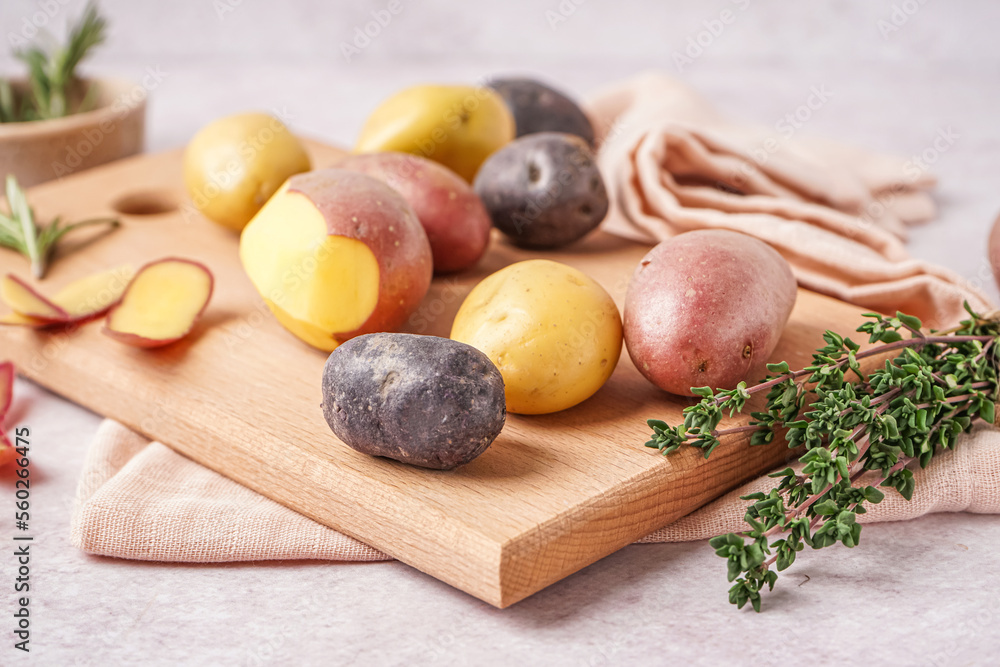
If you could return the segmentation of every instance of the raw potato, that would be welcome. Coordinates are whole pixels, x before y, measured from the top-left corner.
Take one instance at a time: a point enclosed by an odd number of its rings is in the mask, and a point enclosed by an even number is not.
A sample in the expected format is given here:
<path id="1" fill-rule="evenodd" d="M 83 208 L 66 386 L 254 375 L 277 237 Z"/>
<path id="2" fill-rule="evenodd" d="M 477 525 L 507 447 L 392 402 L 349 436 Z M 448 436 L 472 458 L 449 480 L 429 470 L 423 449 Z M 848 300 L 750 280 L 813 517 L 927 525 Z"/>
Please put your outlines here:
<path id="1" fill-rule="evenodd" d="M 797 297 L 796 281 L 786 260 L 766 243 L 747 235 L 725 230 L 704 230 L 686 233 L 660 243 L 647 254 L 635 270 L 626 294 L 624 325 L 625 339 L 632 360 L 645 377 L 659 387 L 674 394 L 692 395 L 691 387 L 733 388 L 742 380 L 754 380 L 775 348 Z"/>
<path id="2" fill-rule="evenodd" d="M 595 281 L 576 269 L 550 260 L 528 260 L 511 265 L 489 276 L 472 290 L 463 303 L 454 321 L 451 337 L 480 349 L 496 364 L 505 380 L 507 411 L 522 414 L 543 414 L 567 409 L 587 399 L 603 386 L 615 369 L 622 348 L 622 326 L 618 310 L 608 293 Z"/>
<path id="3" fill-rule="evenodd" d="M 595 137 L 592 125 L 588 117 L 574 101 L 563 93 L 537 80 L 525 78 L 503 78 L 489 81 L 487 85 L 497 91 L 504 99 L 514 116 L 517 137 L 535 133 L 551 131 L 568 133 L 579 136 L 590 145 L 594 144 Z"/>
<path id="4" fill-rule="evenodd" d="M 338 169 L 326 169 L 293 176 L 243 231 L 239 255 L 249 278 L 281 324 L 300 339 L 321 350 L 333 351 L 340 343 L 360 334 L 398 329 L 421 302 L 429 287 L 433 269 L 430 245 L 414 211 L 401 196 L 384 183 L 364 174 Z"/>
<path id="5" fill-rule="evenodd" d="M 364 173 L 383 181 L 399 193 L 411 205 L 426 233 L 431 247 L 435 273 L 442 274 L 465 270 L 475 265 L 488 247 L 492 222 L 481 201 L 468 183 L 443 165 L 415 155 L 388 152 L 352 156 L 336 165 L 341 168 Z"/>
<path id="6" fill-rule="evenodd" d="M 323 376 L 323 409 L 325 418 L 335 434 L 355 450 L 375 456 L 383 456 L 426 468 L 449 469 L 469 462 L 481 454 L 501 432 L 506 418 L 503 379 L 494 364 L 484 355 L 472 347 L 444 338 L 406 334 L 377 333 L 357 337 L 343 344 L 328 357 Z"/>
<path id="7" fill-rule="evenodd" d="M 122 267 L 89 276 L 69 284 L 50 299 L 41 294 L 29 285 L 15 276 L 9 274 L 0 285 L 2 300 L 15 311 L 0 319 L 0 323 L 40 328 L 85 322 L 102 315 L 119 302 L 134 273 L 130 266 Z"/>
<path id="8" fill-rule="evenodd" d="M 355 149 L 356 154 L 393 151 L 417 154 L 446 166 L 468 182 L 472 182 L 480 166 L 489 155 L 512 140 L 515 135 L 514 119 L 501 97 L 489 88 L 468 86 L 422 85 L 405 89 L 382 103 L 366 121 Z"/>
<path id="9" fill-rule="evenodd" d="M 516 140 L 490 157 L 477 175 L 474 186 L 490 214 L 494 225 L 516 245 L 532 249 L 551 249 L 565 246 L 578 240 L 597 227 L 607 214 L 609 204 L 604 182 L 588 145 L 578 136 L 562 133 L 547 132 L 525 136 Z"/>
<path id="10" fill-rule="evenodd" d="M 264 113 L 244 113 L 218 119 L 201 129 L 185 149 L 183 171 L 186 188 L 196 208 L 212 221 L 236 231 L 242 230 L 255 214 L 290 176 L 310 170 L 310 160 L 302 144 L 280 120 Z"/>
<path id="11" fill-rule="evenodd" d="M 211 272 L 203 265 L 186 259 L 168 258 L 144 265 L 129 284 L 121 300 L 108 314 L 103 332 L 116 340 L 136 347 L 147 348 L 159 347 L 178 341 L 189 333 L 207 306 L 212 294 L 214 282 Z"/>

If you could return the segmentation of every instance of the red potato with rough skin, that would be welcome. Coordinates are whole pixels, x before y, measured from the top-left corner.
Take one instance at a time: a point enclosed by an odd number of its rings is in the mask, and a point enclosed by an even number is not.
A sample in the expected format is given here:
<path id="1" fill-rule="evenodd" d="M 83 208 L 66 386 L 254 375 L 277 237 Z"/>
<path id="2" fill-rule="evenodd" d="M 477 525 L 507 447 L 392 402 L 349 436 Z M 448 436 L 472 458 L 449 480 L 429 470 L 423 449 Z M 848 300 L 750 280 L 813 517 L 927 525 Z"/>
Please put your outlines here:
<path id="1" fill-rule="evenodd" d="M 175 342 L 188 335 L 206 308 L 213 292 L 214 282 L 212 274 L 203 264 L 186 259 L 166 258 L 143 266 L 129 284 L 117 305 L 109 311 L 102 333 L 123 343 L 139 348 L 156 348 Z"/>
<path id="2" fill-rule="evenodd" d="M 638 370 L 655 385 L 673 394 L 692 395 L 691 387 L 732 388 L 761 370 L 776 346 L 797 298 L 796 281 L 786 260 L 766 243 L 747 235 L 725 230 L 702 230 L 683 234 L 658 244 L 639 263 L 628 286 L 624 312 L 624 336 L 629 353 Z"/>
<path id="3" fill-rule="evenodd" d="M 445 166 L 422 157 L 405 153 L 387 152 L 351 156 L 338 163 L 336 167 L 367 174 L 384 182 L 401 194 L 414 210 L 427 235 L 431 248 L 435 273 L 442 274 L 465 270 L 475 265 L 484 254 L 489 243 L 492 221 L 479 197 L 466 181 Z"/>

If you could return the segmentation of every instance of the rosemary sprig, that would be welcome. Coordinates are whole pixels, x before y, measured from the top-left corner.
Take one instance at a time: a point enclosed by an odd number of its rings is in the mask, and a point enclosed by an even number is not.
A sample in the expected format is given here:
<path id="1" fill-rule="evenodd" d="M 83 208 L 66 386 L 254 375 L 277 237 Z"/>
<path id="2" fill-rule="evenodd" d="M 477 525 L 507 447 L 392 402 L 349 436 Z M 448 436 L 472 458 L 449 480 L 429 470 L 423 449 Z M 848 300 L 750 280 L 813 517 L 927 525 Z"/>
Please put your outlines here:
<path id="1" fill-rule="evenodd" d="M 13 175 L 8 175 L 6 181 L 6 196 L 9 209 L 9 213 L 0 212 L 0 246 L 8 247 L 22 254 L 30 260 L 33 275 L 38 279 L 43 278 L 55 247 L 62 237 L 74 230 L 89 226 L 107 225 L 110 230 L 118 227 L 121 223 L 115 218 L 95 218 L 65 225 L 60 218 L 54 219 L 50 224 L 40 227 L 36 224 L 34 213 L 28 202 L 24 192 Z"/>
<path id="2" fill-rule="evenodd" d="M 27 65 L 30 96 L 23 99 L 18 107 L 10 83 L 5 80 L 0 81 L 0 122 L 20 122 L 56 118 L 87 110 L 95 99 L 93 86 L 88 90 L 80 104 L 75 108 L 70 108 L 69 97 L 71 86 L 76 79 L 76 70 L 81 61 L 97 46 L 106 40 L 107 23 L 93 4 L 88 4 L 82 16 L 70 29 L 65 46 L 60 47 L 54 45 L 47 49 L 34 45 L 22 50 L 15 51 L 14 55 Z"/>
<path id="3" fill-rule="evenodd" d="M 922 333 L 920 319 L 899 313 L 894 318 L 868 312 L 868 321 L 857 329 L 878 345 L 862 352 L 858 344 L 829 330 L 824 335 L 825 346 L 815 351 L 811 365 L 793 372 L 786 363 L 768 365 L 771 376 L 751 388 L 742 382 L 735 390 L 692 389 L 702 400 L 684 409 L 684 422 L 674 428 L 659 420 L 648 421 L 654 435 L 646 445 L 668 454 L 685 445 L 697 447 L 708 457 L 726 435 L 750 430 L 752 446 L 774 442 L 777 429 L 787 428 L 785 438 L 790 448 L 804 447 L 801 472 L 790 467 L 771 475 L 780 481 L 768 494 L 757 493 L 742 497 L 751 502 L 744 517 L 749 529 L 716 537 L 709 542 L 718 555 L 727 559 L 730 602 L 741 608 L 748 603 L 759 612 L 762 588 L 772 589 L 780 571 L 789 567 L 806 544 L 816 550 L 839 542 L 851 548 L 859 543 L 861 528 L 855 518 L 866 511 L 864 503 L 879 503 L 885 496 L 878 488 L 893 488 L 909 501 L 915 489 L 910 463 L 928 466 L 936 452 L 953 448 L 959 435 L 980 419 L 993 424 L 998 396 L 997 351 L 1000 321 L 974 313 L 966 303 L 970 318 L 949 332 Z M 718 430 L 724 412 L 741 413 L 749 396 L 766 391 L 767 403 L 763 412 L 752 412 L 750 425 Z M 864 358 L 897 353 L 867 375 L 858 362 Z M 851 482 L 864 476 L 871 479 L 855 487 Z"/>

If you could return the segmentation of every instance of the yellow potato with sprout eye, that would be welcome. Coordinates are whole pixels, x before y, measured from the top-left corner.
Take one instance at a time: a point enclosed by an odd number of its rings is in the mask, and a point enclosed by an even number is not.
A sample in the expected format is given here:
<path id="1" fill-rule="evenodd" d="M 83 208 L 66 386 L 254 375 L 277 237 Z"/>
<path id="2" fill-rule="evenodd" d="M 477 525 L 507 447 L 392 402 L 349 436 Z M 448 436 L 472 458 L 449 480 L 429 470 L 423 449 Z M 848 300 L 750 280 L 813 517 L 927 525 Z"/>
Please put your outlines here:
<path id="1" fill-rule="evenodd" d="M 528 260 L 511 265 L 489 276 L 473 289 L 463 303 L 454 321 L 450 338 L 474 346 L 487 355 L 499 369 L 504 380 L 507 411 L 520 414 L 543 414 L 567 409 L 589 398 L 609 379 L 617 364 L 622 349 L 622 323 L 617 307 L 608 293 L 595 281 L 577 269 L 549 260 Z"/>

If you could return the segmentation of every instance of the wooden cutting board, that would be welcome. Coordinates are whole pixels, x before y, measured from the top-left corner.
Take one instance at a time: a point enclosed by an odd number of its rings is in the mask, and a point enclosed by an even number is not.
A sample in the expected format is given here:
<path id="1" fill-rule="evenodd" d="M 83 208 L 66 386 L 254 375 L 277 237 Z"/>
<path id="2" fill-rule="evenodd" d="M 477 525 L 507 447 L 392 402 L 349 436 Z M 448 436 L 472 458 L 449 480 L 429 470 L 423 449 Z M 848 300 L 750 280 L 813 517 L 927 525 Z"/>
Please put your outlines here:
<path id="1" fill-rule="evenodd" d="M 789 457 L 784 445 L 750 448 L 742 438 L 727 442 L 707 461 L 690 448 L 666 458 L 642 445 L 648 438 L 647 418 L 676 422 L 688 400 L 669 396 L 643 380 L 625 353 L 610 382 L 585 403 L 561 413 L 529 417 L 510 415 L 503 433 L 482 457 L 454 471 L 429 471 L 356 453 L 333 437 L 321 414 L 320 378 L 326 355 L 299 342 L 274 321 L 242 270 L 237 255 L 238 237 L 198 216 L 182 191 L 180 151 L 131 158 L 34 188 L 28 195 L 42 221 L 61 214 L 72 220 L 114 214 L 122 216 L 123 228 L 85 241 L 86 248 L 58 259 L 40 288 L 50 294 L 77 277 L 127 263 L 135 266 L 170 254 L 203 261 L 216 275 L 216 292 L 202 322 L 188 339 L 154 352 L 127 347 L 101 334 L 99 322 L 65 333 L 40 333 L 16 327 L 0 327 L 0 357 L 14 360 L 22 374 L 77 403 L 119 421 L 178 452 L 321 523 L 336 528 L 493 605 L 505 608 L 691 511 Z M 476 271 L 439 279 L 409 324 L 410 332 L 448 336 L 453 317 L 466 293 L 483 277 L 515 261 L 538 256 L 496 240 Z M 851 333 L 862 320 L 858 308 L 803 290 L 774 358 L 805 364 L 826 328 Z M 569 251 L 544 254 L 581 269 L 604 285 L 621 307 L 629 275 L 648 248 L 597 233 Z M 25 259 L 0 248 L 0 269 L 29 277 Z M 342 153 L 336 149 L 310 144 L 315 166 L 328 166 Z"/>

